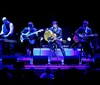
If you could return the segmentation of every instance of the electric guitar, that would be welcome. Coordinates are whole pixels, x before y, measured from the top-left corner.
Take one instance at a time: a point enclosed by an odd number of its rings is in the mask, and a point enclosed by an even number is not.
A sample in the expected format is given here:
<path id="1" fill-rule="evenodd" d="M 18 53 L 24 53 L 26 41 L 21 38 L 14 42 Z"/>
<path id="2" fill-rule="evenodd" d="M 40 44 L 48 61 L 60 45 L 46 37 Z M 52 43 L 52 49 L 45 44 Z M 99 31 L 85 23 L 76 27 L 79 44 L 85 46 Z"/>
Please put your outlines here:
<path id="1" fill-rule="evenodd" d="M 29 37 L 40 32 L 44 31 L 45 30 L 41 29 L 37 31 L 32 33 L 25 33 L 20 35 L 20 41 L 23 43 L 24 40 L 30 40 L 30 38 Z"/>
<path id="2" fill-rule="evenodd" d="M 74 35 L 73 39 L 75 43 L 77 43 L 81 41 L 82 40 L 86 40 L 91 37 L 97 37 L 99 35 L 97 33 L 88 35 L 83 33 L 84 34 L 80 34 L 78 35 L 80 36 Z"/>

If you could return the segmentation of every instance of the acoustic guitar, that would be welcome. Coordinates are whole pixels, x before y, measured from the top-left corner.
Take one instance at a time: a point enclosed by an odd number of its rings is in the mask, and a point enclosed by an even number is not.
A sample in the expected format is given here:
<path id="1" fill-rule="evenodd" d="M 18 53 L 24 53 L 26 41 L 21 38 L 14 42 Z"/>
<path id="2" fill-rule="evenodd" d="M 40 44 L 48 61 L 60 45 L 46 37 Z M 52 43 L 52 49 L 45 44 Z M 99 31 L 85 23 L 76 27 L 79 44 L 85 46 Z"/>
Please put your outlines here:
<path id="1" fill-rule="evenodd" d="M 97 33 L 88 35 L 83 33 L 84 34 L 80 34 L 78 35 L 80 36 L 74 35 L 73 39 L 75 43 L 77 43 L 81 41 L 82 40 L 86 40 L 91 37 L 97 37 L 99 35 Z"/>
<path id="2" fill-rule="evenodd" d="M 50 30 L 46 30 L 44 34 L 44 38 L 48 43 L 48 41 L 53 42 L 56 40 L 57 41 L 64 43 L 66 43 L 66 40 L 61 39 L 63 38 L 59 39 L 58 39 L 56 34 L 55 34 Z"/>

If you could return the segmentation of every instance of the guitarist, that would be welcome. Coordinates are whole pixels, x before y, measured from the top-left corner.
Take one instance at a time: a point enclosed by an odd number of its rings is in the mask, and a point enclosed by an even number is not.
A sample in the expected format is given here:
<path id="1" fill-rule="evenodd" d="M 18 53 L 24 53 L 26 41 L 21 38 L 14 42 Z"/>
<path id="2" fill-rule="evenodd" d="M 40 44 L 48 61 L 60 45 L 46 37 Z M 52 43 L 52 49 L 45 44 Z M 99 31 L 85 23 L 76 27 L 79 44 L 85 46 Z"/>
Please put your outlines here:
<path id="1" fill-rule="evenodd" d="M 80 41 L 79 39 L 79 42 L 82 46 L 84 49 L 84 51 L 89 58 L 91 55 L 91 59 L 93 55 L 92 48 L 93 48 L 92 41 L 92 37 L 88 37 L 85 39 L 84 40 L 80 34 L 84 34 L 88 35 L 92 34 L 92 29 L 88 27 L 88 23 L 89 25 L 88 21 L 84 20 L 83 23 L 84 24 L 75 31 L 75 35 L 79 37 Z"/>
<path id="2" fill-rule="evenodd" d="M 3 17 L 2 20 L 3 24 L 2 25 L 0 34 L 0 38 L 7 39 L 12 39 L 10 40 L 14 39 L 14 27 L 13 23 L 9 22 L 7 18 L 5 17 Z M 3 54 L 11 54 L 12 51 L 13 53 L 14 49 L 14 44 L 4 43 L 2 45 L 3 50 L 2 48 L 3 52 Z"/>
<path id="3" fill-rule="evenodd" d="M 62 29 L 60 27 L 58 27 L 58 22 L 57 21 L 54 21 L 52 22 L 52 27 L 48 29 L 51 30 L 52 32 L 57 35 L 57 39 L 56 40 L 54 40 L 54 42 L 48 41 L 48 44 L 51 50 L 55 52 L 54 50 L 56 49 L 53 49 L 53 46 L 52 46 L 55 43 L 61 49 L 63 56 L 66 56 L 63 46 L 62 46 L 62 43 L 58 41 L 60 39 L 62 38 Z M 58 40 L 57 39 L 58 39 Z"/>
<path id="4" fill-rule="evenodd" d="M 25 36 L 23 36 L 24 40 L 23 41 L 22 46 L 24 53 L 25 54 L 30 52 L 30 55 L 34 55 L 32 54 L 33 52 L 32 53 L 33 47 L 35 47 L 36 43 L 35 37 L 36 39 L 38 36 L 38 34 L 36 34 L 31 36 L 30 35 L 29 39 Z M 36 30 L 38 29 L 34 28 L 34 24 L 31 22 L 29 22 L 28 25 L 28 27 L 26 27 L 21 31 L 21 35 L 27 35 L 31 33 L 38 31 Z M 28 52 L 27 53 L 27 51 L 28 51 Z"/>

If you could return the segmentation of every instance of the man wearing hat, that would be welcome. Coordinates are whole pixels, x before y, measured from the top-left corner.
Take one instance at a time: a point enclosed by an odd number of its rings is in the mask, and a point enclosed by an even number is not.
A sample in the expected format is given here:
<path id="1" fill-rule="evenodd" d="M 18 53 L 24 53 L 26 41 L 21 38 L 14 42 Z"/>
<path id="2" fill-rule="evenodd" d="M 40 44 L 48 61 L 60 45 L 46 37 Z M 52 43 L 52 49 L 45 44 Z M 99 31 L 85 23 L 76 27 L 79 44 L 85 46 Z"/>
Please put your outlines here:
<path id="1" fill-rule="evenodd" d="M 13 23 L 9 22 L 7 18 L 5 16 L 4 18 L 3 16 L 2 21 L 3 22 L 0 34 L 0 37 L 8 39 L 14 39 L 14 27 Z M 13 47 L 12 46 L 14 45 L 10 44 L 10 45 L 6 43 L 2 45 L 3 47 L 3 52 L 5 55 L 5 51 L 8 53 L 12 52 L 10 51 Z M 9 49 L 9 47 L 10 47 L 10 48 Z"/>

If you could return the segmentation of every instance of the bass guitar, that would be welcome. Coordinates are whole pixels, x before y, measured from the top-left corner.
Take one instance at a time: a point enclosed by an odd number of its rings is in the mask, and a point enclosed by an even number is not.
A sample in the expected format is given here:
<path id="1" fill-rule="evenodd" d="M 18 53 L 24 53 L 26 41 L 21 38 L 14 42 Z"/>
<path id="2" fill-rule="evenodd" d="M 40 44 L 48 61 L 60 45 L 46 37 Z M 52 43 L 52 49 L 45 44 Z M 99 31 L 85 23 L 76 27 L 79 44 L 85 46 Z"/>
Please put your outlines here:
<path id="1" fill-rule="evenodd" d="M 79 34 L 79 36 L 75 35 L 74 35 L 73 39 L 75 43 L 77 43 L 81 41 L 82 40 L 86 40 L 90 38 L 91 37 L 97 37 L 99 35 L 96 33 L 94 34 L 89 34 L 91 35 L 83 34 Z"/>
<path id="2" fill-rule="evenodd" d="M 44 31 L 45 30 L 41 29 L 35 32 L 31 33 L 29 33 L 21 34 L 20 37 L 20 41 L 23 43 L 24 40 L 29 40 L 30 38 L 29 37 L 40 32 Z"/>

